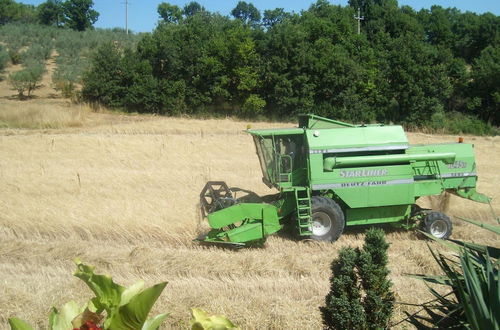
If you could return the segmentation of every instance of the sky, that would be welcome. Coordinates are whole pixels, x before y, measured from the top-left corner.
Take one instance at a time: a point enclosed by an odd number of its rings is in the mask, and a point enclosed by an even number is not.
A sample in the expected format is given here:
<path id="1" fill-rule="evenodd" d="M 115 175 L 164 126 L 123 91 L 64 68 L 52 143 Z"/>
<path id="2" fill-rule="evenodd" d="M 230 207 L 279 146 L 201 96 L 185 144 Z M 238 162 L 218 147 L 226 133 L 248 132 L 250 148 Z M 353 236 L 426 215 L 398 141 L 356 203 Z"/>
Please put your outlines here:
<path id="1" fill-rule="evenodd" d="M 134 32 L 150 32 L 155 28 L 158 21 L 158 15 L 156 10 L 159 3 L 166 2 L 176 5 L 182 8 L 192 0 L 173 0 L 163 1 L 159 0 L 94 0 L 94 9 L 100 13 L 99 19 L 93 26 L 100 28 L 107 28 L 120 27 L 125 28 L 125 7 L 126 1 L 128 1 L 128 28 Z M 496 15 L 500 15 L 500 1 L 495 0 L 398 0 L 399 6 L 408 5 L 417 10 L 424 8 L 429 8 L 433 5 L 439 5 L 445 8 L 450 7 L 455 7 L 464 12 L 469 11 L 475 12 L 479 14 L 487 12 L 491 12 Z M 288 12 L 298 12 L 308 9 L 315 0 L 302 1 L 294 0 L 246 0 L 246 2 L 250 2 L 263 13 L 263 11 L 268 9 L 283 8 Z M 238 0 L 224 1 L 226 0 L 196 0 L 210 12 L 218 12 L 223 15 L 230 15 L 230 11 L 236 6 Z M 39 5 L 47 0 L 20 0 L 16 1 L 28 4 Z M 330 4 L 347 6 L 347 0 L 329 0 Z"/>

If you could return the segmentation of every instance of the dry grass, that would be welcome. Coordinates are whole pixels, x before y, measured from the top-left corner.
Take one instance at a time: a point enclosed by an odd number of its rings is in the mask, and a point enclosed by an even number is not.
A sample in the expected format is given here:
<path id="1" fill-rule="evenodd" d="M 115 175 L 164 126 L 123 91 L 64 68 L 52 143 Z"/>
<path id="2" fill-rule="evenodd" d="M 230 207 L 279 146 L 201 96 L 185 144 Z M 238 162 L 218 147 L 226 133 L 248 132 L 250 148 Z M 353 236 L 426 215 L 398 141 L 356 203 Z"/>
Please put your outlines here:
<path id="1" fill-rule="evenodd" d="M 170 329 L 186 328 L 190 307 L 203 307 L 211 312 L 225 314 L 246 329 L 316 329 L 321 327 L 319 308 L 329 288 L 329 265 L 340 247 L 347 245 L 360 246 L 363 241 L 362 231 L 350 229 L 334 244 L 292 240 L 277 236 L 269 238 L 265 248 L 235 251 L 201 246 L 191 241 L 206 224 L 200 222 L 197 208 L 199 192 L 207 180 L 226 180 L 230 185 L 252 190 L 259 194 L 273 193 L 261 183 L 261 173 L 251 138 L 242 132 L 248 123 L 229 120 L 198 120 L 159 118 L 150 116 L 125 116 L 89 113 L 80 127 L 48 130 L 0 129 L 0 328 L 5 328 L 7 318 L 16 315 L 45 329 L 49 307 L 72 299 L 83 302 L 89 297 L 89 290 L 70 274 L 75 270 L 71 260 L 76 257 L 97 266 L 99 271 L 113 275 L 121 283 L 130 284 L 142 277 L 149 285 L 163 280 L 170 282 L 155 309 L 172 313 L 163 328 Z M 423 242 L 414 233 L 388 229 L 391 276 L 398 301 L 421 302 L 429 297 L 424 283 L 405 277 L 405 273 L 439 272 Z M 479 190 L 495 198 L 495 211 L 500 214 L 498 199 L 500 149 L 499 138 L 470 138 L 475 143 L 480 177 Z M 487 206 L 451 197 L 448 214 L 463 215 L 492 222 Z M 454 238 L 495 243 L 495 237 L 470 225 L 455 221 Z M 410 134 L 411 141 L 424 143 L 450 141 L 455 137 Z M 405 307 L 397 305 L 394 320 L 401 320 Z M 254 123 L 252 127 L 283 126 L 279 124 Z"/>
<path id="2" fill-rule="evenodd" d="M 85 106 L 76 105 L 72 105 L 67 102 L 59 102 L 35 101 L 33 100 L 21 102 L 9 100 L 0 100 L 0 105 L 2 109 L 0 112 L 0 128 L 38 128 L 43 129 L 52 128 L 75 127 L 83 126 L 88 111 Z"/>

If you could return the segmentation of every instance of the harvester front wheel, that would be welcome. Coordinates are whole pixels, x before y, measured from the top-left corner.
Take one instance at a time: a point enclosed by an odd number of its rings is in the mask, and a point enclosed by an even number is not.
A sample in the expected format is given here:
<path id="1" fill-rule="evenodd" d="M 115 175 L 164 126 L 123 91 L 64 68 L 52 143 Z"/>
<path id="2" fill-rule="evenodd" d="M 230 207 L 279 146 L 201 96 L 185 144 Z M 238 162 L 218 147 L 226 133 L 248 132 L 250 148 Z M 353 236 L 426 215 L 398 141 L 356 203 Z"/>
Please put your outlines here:
<path id="1" fill-rule="evenodd" d="M 451 235 L 452 231 L 452 223 L 449 217 L 442 213 L 433 211 L 426 214 L 423 223 L 423 227 L 424 231 L 438 238 L 443 239 L 447 239 Z"/>
<path id="2" fill-rule="evenodd" d="M 315 196 L 311 198 L 312 204 L 312 220 L 311 229 L 312 233 L 311 238 L 315 240 L 328 241 L 336 241 L 343 232 L 345 224 L 344 215 L 339 205 L 331 199 L 323 196 Z"/>

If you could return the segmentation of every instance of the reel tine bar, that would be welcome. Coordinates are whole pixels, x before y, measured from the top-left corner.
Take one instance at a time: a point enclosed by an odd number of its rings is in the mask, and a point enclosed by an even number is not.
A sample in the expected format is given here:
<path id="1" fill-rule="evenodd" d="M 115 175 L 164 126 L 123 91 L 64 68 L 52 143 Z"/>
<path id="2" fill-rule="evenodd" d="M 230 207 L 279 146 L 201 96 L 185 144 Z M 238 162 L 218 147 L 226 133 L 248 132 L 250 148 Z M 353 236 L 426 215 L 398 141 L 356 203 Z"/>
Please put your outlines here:
<path id="1" fill-rule="evenodd" d="M 233 198 L 232 193 L 227 184 L 223 181 L 208 181 L 202 190 L 200 194 L 200 205 L 202 216 L 205 217 L 216 209 L 216 203 L 220 198 L 227 199 L 227 198 L 231 199 Z"/>

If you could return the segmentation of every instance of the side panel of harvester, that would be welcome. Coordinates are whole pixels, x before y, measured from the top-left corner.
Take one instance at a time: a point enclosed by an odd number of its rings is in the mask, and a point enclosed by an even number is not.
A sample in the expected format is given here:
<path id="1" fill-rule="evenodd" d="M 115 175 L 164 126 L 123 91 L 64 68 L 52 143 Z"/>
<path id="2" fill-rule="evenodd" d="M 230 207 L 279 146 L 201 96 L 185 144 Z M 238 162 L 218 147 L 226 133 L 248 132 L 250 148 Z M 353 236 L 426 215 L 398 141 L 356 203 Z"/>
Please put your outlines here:
<path id="1" fill-rule="evenodd" d="M 475 192 L 477 178 L 472 145 L 460 143 L 409 146 L 401 126 L 369 126 L 365 127 L 307 130 L 306 133 L 309 146 L 310 186 L 313 191 L 328 192 L 334 200 L 343 205 L 347 225 L 364 224 L 399 221 L 410 216 L 411 206 L 421 196 L 438 195 L 445 191 L 481 202 L 487 202 L 484 196 Z"/>
<path id="2" fill-rule="evenodd" d="M 378 157 L 398 157 L 404 154 L 409 145 L 401 126 L 368 126 L 370 127 L 341 128 L 326 130 L 310 130 L 306 132 L 309 146 L 311 187 L 313 191 L 322 190 L 330 190 L 349 208 L 356 208 L 377 207 L 393 205 L 406 205 L 414 203 L 413 171 L 410 163 L 396 160 L 379 164 L 369 162 Z"/>

